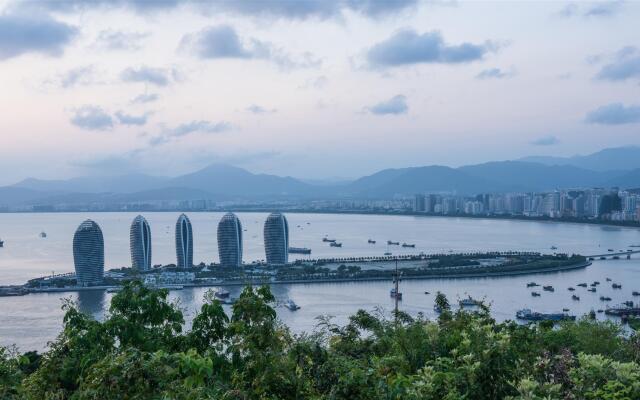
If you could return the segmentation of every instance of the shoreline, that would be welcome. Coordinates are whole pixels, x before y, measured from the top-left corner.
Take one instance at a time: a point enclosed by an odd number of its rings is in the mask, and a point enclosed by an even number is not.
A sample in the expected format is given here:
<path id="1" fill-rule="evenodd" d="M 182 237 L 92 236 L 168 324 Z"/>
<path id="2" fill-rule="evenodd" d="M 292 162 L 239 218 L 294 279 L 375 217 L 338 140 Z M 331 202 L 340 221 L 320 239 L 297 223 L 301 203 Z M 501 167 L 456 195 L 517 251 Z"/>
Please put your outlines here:
<path id="1" fill-rule="evenodd" d="M 518 221 L 529 222 L 558 223 L 584 225 L 596 225 L 623 228 L 640 228 L 640 222 L 626 221 L 591 220 L 587 219 L 567 218 L 533 217 L 529 217 L 521 215 L 502 215 L 440 214 L 408 211 L 388 212 L 379 211 L 337 210 L 291 209 L 272 207 L 243 209 L 234 207 L 215 210 L 135 210 L 125 211 L 117 210 L 67 211 L 0 211 L 0 214 L 56 214 L 93 213 L 202 213 L 223 213 L 227 212 L 246 213 L 262 213 L 279 212 L 292 214 L 345 215 L 366 215 L 389 216 L 424 217 L 431 218 L 459 218 L 485 220 Z"/>
<path id="2" fill-rule="evenodd" d="M 593 264 L 591 261 L 581 262 L 581 263 L 550 268 L 537 269 L 517 271 L 480 273 L 470 273 L 434 275 L 406 276 L 401 279 L 405 280 L 422 280 L 445 279 L 463 279 L 486 278 L 519 276 L 562 272 L 585 268 Z M 261 285 L 265 284 L 272 285 L 302 284 L 319 283 L 344 283 L 382 281 L 390 281 L 388 277 L 367 277 L 363 278 L 317 279 L 305 279 L 285 281 L 222 282 L 218 283 L 190 284 L 174 285 L 182 287 L 180 289 L 168 287 L 169 290 L 181 290 L 189 288 L 208 287 L 233 287 L 251 285 Z M 52 288 L 36 290 L 31 291 L 25 295 L 44 293 L 57 293 L 106 290 L 111 289 L 116 289 L 122 286 L 95 286 L 91 287 L 63 288 Z"/>

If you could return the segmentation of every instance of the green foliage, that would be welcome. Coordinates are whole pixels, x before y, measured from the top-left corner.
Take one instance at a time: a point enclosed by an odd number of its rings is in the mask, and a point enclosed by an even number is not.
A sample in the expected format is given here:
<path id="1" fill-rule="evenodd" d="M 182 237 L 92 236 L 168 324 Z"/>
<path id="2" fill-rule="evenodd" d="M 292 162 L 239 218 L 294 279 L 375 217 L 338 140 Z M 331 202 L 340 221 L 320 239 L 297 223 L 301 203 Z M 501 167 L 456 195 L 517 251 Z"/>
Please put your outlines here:
<path id="1" fill-rule="evenodd" d="M 133 281 L 115 296 L 104 321 L 99 322 L 79 312 L 74 303 L 64 302 L 64 329 L 43 356 L 33 352 L 20 354 L 13 350 L 0 348 L 0 399 L 42 400 L 118 399 L 327 400 L 385 399 L 390 400 L 451 400 L 636 399 L 640 398 L 639 337 L 625 337 L 617 324 L 583 319 L 566 322 L 554 327 L 539 325 L 519 325 L 513 322 L 496 323 L 485 305 L 473 312 L 451 309 L 445 295 L 438 294 L 437 303 L 444 311 L 436 322 L 419 315 L 414 318 L 401 312 L 388 320 L 382 312 L 372 313 L 360 310 L 343 326 L 334 325 L 329 318 L 321 318 L 317 329 L 310 334 L 293 335 L 278 320 L 274 307 L 274 298 L 268 287 L 246 287 L 228 316 L 210 291 L 188 331 L 184 332 L 184 318 L 177 305 L 168 301 L 166 291 L 149 289 Z"/>

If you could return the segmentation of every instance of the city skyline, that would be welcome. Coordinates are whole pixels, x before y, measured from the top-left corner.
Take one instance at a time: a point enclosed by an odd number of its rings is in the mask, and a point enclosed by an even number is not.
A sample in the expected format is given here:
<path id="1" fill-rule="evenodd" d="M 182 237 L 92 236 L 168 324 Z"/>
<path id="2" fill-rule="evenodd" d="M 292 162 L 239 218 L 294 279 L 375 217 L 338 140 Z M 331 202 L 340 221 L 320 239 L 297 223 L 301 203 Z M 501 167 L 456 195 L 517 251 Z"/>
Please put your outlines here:
<path id="1" fill-rule="evenodd" d="M 629 2 L 572 3 L 568 2 L 493 3 L 490 11 L 486 3 L 404 1 L 378 4 L 361 1 L 339 3 L 303 2 L 299 8 L 282 7 L 283 2 L 266 1 L 254 6 L 215 3 L 209 7 L 177 2 L 67 2 L 55 8 L 52 3 L 0 1 L 0 64 L 2 68 L 0 106 L 7 111 L 0 120 L 2 183 L 8 184 L 30 176 L 59 179 L 74 176 L 139 172 L 156 174 L 183 173 L 216 162 L 239 165 L 257 172 L 290 175 L 312 178 L 353 177 L 396 166 L 441 164 L 453 166 L 533 155 L 568 156 L 596 151 L 611 143 L 639 145 L 637 134 L 640 112 L 637 96 L 639 49 L 635 27 L 640 4 Z M 28 39 L 11 41 L 13 31 Z"/>

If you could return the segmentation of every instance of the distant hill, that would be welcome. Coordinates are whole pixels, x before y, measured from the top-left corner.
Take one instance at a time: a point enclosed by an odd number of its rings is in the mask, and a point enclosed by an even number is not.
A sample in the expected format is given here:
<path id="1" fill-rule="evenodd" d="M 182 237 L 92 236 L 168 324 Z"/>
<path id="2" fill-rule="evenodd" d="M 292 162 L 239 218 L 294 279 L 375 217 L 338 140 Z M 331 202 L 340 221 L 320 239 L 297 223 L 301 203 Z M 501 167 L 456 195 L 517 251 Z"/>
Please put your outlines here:
<path id="1" fill-rule="evenodd" d="M 579 155 L 571 157 L 557 157 L 537 156 L 525 157 L 517 161 L 522 161 L 538 163 L 548 165 L 570 165 L 586 169 L 597 171 L 631 170 L 640 168 L 640 147 L 634 146 L 625 146 L 627 147 L 608 148 L 589 155 Z"/>
<path id="2" fill-rule="evenodd" d="M 437 165 L 402 168 L 386 169 L 350 182 L 304 181 L 295 178 L 253 173 L 234 166 L 215 164 L 191 173 L 171 178 L 167 177 L 133 174 L 109 177 L 99 176 L 88 176 L 62 180 L 26 179 L 14 185 L 0 187 L 0 206 L 108 203 L 147 201 L 172 201 L 205 199 L 217 201 L 238 200 L 321 199 L 338 198 L 391 198 L 397 195 L 411 195 L 416 193 L 441 192 L 464 194 L 515 191 L 541 191 L 575 187 L 607 187 L 640 188 L 640 146 L 607 149 L 591 155 L 565 158 L 530 157 L 525 160 L 492 162 L 455 168 Z"/>

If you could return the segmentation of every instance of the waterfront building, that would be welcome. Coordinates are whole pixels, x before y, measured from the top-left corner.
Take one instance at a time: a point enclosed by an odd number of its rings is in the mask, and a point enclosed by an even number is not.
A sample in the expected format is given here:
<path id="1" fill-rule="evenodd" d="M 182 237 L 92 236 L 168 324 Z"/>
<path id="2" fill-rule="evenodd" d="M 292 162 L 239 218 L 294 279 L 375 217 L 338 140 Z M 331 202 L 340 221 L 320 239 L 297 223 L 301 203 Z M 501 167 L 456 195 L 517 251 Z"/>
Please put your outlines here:
<path id="1" fill-rule="evenodd" d="M 289 233 L 288 223 L 285 216 L 278 212 L 276 212 L 269 215 L 266 220 L 264 226 L 264 243 L 267 263 L 271 265 L 285 265 L 288 261 Z"/>
<path id="2" fill-rule="evenodd" d="M 98 284 L 102 282 L 104 275 L 104 241 L 102 232 L 98 224 L 87 218 L 77 229 L 74 235 L 73 242 L 73 253 L 77 284 L 80 286 L 86 286 Z"/>
<path id="3" fill-rule="evenodd" d="M 190 220 L 185 214 L 181 214 L 176 223 L 175 234 L 175 238 L 177 261 L 177 268 L 191 268 L 193 265 L 193 239 L 192 226 Z"/>
<path id="4" fill-rule="evenodd" d="M 413 206 L 413 211 L 416 212 L 425 212 L 425 195 L 421 194 L 416 194 Z"/>
<path id="5" fill-rule="evenodd" d="M 149 225 L 145 218 L 139 214 L 133 221 L 130 228 L 130 248 L 132 264 L 132 268 L 138 271 L 149 271 L 151 268 L 151 258 L 152 254 L 151 241 L 151 233 Z"/>
<path id="6" fill-rule="evenodd" d="M 236 215 L 232 213 L 226 213 L 221 219 L 218 225 L 217 231 L 219 258 L 221 266 L 226 267 L 238 267 L 242 265 L 243 242 L 242 239 L 242 227 L 240 222 Z"/>

